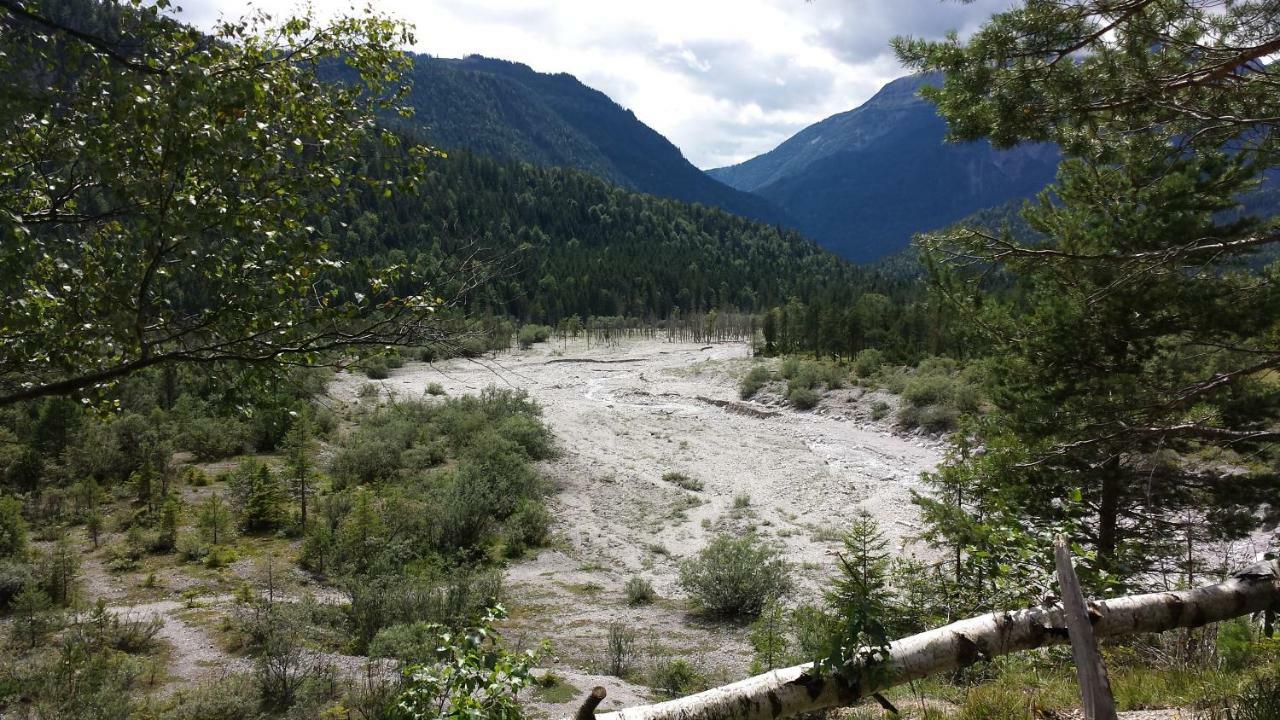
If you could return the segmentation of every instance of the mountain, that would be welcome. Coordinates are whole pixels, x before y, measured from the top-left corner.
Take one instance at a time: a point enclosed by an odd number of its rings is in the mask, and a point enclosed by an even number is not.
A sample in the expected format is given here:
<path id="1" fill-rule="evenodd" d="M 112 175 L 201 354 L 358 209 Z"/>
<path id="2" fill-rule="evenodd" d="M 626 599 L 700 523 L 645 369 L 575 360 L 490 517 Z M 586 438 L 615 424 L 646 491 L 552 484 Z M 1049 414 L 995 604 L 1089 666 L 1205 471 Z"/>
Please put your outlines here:
<path id="1" fill-rule="evenodd" d="M 413 87 L 407 101 L 416 111 L 409 124 L 424 131 L 433 144 L 446 149 L 461 148 L 502 160 L 580 169 L 629 189 L 669 198 L 712 205 L 736 214 L 776 224 L 790 224 L 777 207 L 755 195 L 726 186 L 692 165 L 671 142 L 600 92 L 585 85 L 569 74 L 541 74 L 522 64 L 472 55 L 459 60 L 417 55 L 412 76 Z"/>
<path id="2" fill-rule="evenodd" d="M 805 129 L 771 151 L 740 164 L 708 171 L 709 175 L 740 190 L 752 192 L 776 204 L 796 223 L 796 227 L 833 251 L 856 261 L 874 260 L 907 247 L 914 233 L 942 228 L 979 210 L 1030 196 L 1053 180 L 1060 154 L 1052 144 L 1028 144 L 1007 150 L 994 150 L 987 142 L 945 143 L 946 126 L 932 105 L 917 95 L 923 86 L 941 82 L 938 75 L 917 75 L 894 80 L 859 108 L 830 117 Z"/>

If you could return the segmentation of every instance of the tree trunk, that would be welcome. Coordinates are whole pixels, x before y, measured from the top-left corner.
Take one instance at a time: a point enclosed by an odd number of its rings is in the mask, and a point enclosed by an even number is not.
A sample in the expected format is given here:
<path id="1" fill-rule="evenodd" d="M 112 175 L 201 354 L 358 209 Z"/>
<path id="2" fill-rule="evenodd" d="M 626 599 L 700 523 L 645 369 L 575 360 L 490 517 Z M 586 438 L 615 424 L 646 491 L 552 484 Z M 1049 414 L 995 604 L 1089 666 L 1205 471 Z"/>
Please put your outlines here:
<path id="1" fill-rule="evenodd" d="M 1062 605 L 977 616 L 891 643 L 889 668 L 859 666 L 838 676 L 815 674 L 810 663 L 781 669 L 684 698 L 597 715 L 598 720 L 769 720 L 841 706 L 846 706 L 882 690 L 1014 652 L 1069 642 Z M 1254 564 L 1223 582 L 1190 590 L 1123 597 L 1090 604 L 1096 637 L 1165 631 L 1177 628 L 1199 626 L 1273 608 L 1280 602 L 1280 560 Z"/>
<path id="2" fill-rule="evenodd" d="M 1119 510 L 1119 500 L 1121 481 L 1118 456 L 1107 461 L 1102 470 L 1103 475 L 1098 515 L 1098 532 L 1097 549 L 1099 564 L 1105 569 L 1112 569 L 1118 544 L 1117 521 Z"/>

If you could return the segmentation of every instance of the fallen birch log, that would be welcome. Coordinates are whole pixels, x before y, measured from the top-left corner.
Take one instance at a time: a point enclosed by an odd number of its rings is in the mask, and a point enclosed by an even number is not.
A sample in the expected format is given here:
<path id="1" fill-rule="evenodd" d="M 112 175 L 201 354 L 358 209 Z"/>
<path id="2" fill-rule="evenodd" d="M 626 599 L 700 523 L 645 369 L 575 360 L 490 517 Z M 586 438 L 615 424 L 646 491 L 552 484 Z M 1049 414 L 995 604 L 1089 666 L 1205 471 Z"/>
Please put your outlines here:
<path id="1" fill-rule="evenodd" d="M 1063 607 L 1059 605 L 991 614 L 967 619 L 893 642 L 890 646 L 890 667 L 862 668 L 836 676 L 815 674 L 810 663 L 781 669 L 683 698 L 596 715 L 597 720 L 771 720 L 824 709 L 850 705 L 877 692 L 918 679 L 961 668 L 996 656 L 1069 642 Z M 1089 604 L 1095 636 L 1101 637 L 1164 631 L 1199 626 L 1271 609 L 1280 604 L 1280 561 L 1267 561 L 1246 568 L 1223 582 L 1189 590 L 1129 596 Z"/>

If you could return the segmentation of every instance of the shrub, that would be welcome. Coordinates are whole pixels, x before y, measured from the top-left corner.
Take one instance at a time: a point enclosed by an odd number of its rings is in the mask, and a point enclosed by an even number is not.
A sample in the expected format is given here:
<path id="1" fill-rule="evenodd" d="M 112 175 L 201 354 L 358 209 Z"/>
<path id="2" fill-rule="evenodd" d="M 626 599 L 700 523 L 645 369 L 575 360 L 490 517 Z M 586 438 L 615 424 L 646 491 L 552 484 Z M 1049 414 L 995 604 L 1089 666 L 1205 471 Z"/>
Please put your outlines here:
<path id="1" fill-rule="evenodd" d="M 861 351 L 855 356 L 852 362 L 852 369 L 855 376 L 859 378 L 868 378 L 878 372 L 884 361 L 882 352 L 877 349 L 869 348 Z"/>
<path id="2" fill-rule="evenodd" d="M 445 390 L 441 384 L 437 382 L 432 382 L 427 385 L 426 393 L 433 396 L 442 396 L 446 394 Z"/>
<path id="3" fill-rule="evenodd" d="M 364 399 L 370 399 L 377 398 L 381 393 L 379 386 L 373 383 L 364 383 L 357 389 L 357 397 Z"/>
<path id="4" fill-rule="evenodd" d="M 505 554 L 511 557 L 518 557 L 528 549 L 545 545 L 549 538 L 549 529 L 553 518 L 540 499 L 523 498 L 515 510 L 503 523 L 502 539 L 505 546 Z"/>
<path id="5" fill-rule="evenodd" d="M 636 654 L 635 646 L 636 642 L 636 634 L 620 622 L 615 622 L 608 623 L 607 630 L 605 671 L 610 675 L 617 677 L 624 677 L 630 669 Z"/>
<path id="6" fill-rule="evenodd" d="M 788 399 L 792 406 L 801 410 L 809 410 L 817 406 L 820 400 L 819 394 L 811 389 L 798 387 L 788 392 Z"/>
<path id="7" fill-rule="evenodd" d="M 250 428 L 244 423 L 232 418 L 201 417 L 188 422 L 184 431 L 179 437 L 179 445 L 190 451 L 201 461 L 210 461 L 243 454 L 251 450 L 253 445 Z"/>
<path id="8" fill-rule="evenodd" d="M 624 586 L 624 591 L 629 605 L 643 605 L 652 603 L 656 598 L 656 593 L 650 581 L 641 577 L 637 576 L 629 579 Z"/>
<path id="9" fill-rule="evenodd" d="M 889 414 L 890 407 L 885 401 L 877 401 L 872 404 L 870 413 L 871 419 L 876 421 L 884 419 Z"/>
<path id="10" fill-rule="evenodd" d="M 918 407 L 952 402 L 954 380 L 946 376 L 932 375 L 918 375 L 908 380 L 901 393 L 902 399 L 911 406 Z"/>
<path id="11" fill-rule="evenodd" d="M 4 608 L 10 605 L 14 598 L 28 586 L 35 584 L 34 570 L 27 562 L 14 559 L 0 559 L 0 608 Z"/>
<path id="12" fill-rule="evenodd" d="M 432 622 L 419 621 L 411 623 L 397 624 L 379 630 L 369 644 L 367 655 L 372 658 L 390 658 L 410 663 L 427 661 L 433 657 L 440 634 L 445 629 L 442 625 Z"/>
<path id="13" fill-rule="evenodd" d="M 372 433 L 359 433 L 352 436 L 334 456 L 330 464 L 330 473 L 338 488 L 354 485 L 373 483 L 392 479 L 399 471 L 401 460 L 401 448 L 387 440 L 374 437 Z"/>
<path id="14" fill-rule="evenodd" d="M 734 509 L 743 509 L 748 508 L 751 504 L 751 496 L 745 493 L 741 493 L 734 496 L 733 505 Z"/>
<path id="15" fill-rule="evenodd" d="M 700 491 L 704 489 L 704 485 L 702 481 L 692 478 L 686 474 L 672 471 L 666 473 L 662 476 L 662 480 L 673 484 L 685 490 L 692 491 Z"/>
<path id="16" fill-rule="evenodd" d="M 935 433 L 953 430 L 958 426 L 959 411 L 952 407 L 944 405 L 931 405 L 920 407 L 907 405 L 900 410 L 898 418 L 899 424 L 906 428 L 919 427 L 927 431 Z"/>
<path id="17" fill-rule="evenodd" d="M 547 325 L 523 325 L 518 334 L 518 342 L 521 348 L 526 349 L 530 348 L 533 344 L 547 341 L 550 338 L 552 329 Z"/>
<path id="18" fill-rule="evenodd" d="M 28 535 L 26 522 L 22 515 L 21 504 L 16 498 L 9 496 L 0 496 L 0 559 L 21 559 L 25 557 L 27 546 Z"/>
<path id="19" fill-rule="evenodd" d="M 650 685 L 670 697 L 677 697 L 701 690 L 707 687 L 707 682 L 704 676 L 694 665 L 683 659 L 664 659 L 654 664 L 650 672 Z"/>
<path id="20" fill-rule="evenodd" d="M 501 437 L 511 440 L 521 447 L 530 459 L 538 460 L 550 458 L 553 454 L 553 436 L 549 428 L 538 419 L 527 415 L 512 415 L 499 422 L 494 431 Z"/>
<path id="21" fill-rule="evenodd" d="M 241 507 L 241 523 L 246 531 L 269 531 L 283 526 L 287 519 L 285 504 L 287 493 L 278 476 L 265 464 L 255 463 L 246 463 L 250 467 L 242 471 L 237 471 L 237 475 L 244 473 L 247 477 L 240 495 Z"/>
<path id="22" fill-rule="evenodd" d="M 161 720 L 256 720 L 259 716 L 258 700 L 252 678 L 243 674 L 236 674 L 200 684 L 189 689 L 183 684 L 171 696 L 171 704 L 160 716 Z"/>
<path id="23" fill-rule="evenodd" d="M 754 396 L 771 378 L 771 374 L 768 368 L 762 365 L 756 365 L 744 376 L 739 389 L 739 394 L 740 398 L 745 400 Z"/>
<path id="24" fill-rule="evenodd" d="M 540 658 L 537 652 L 514 653 L 507 651 L 492 624 L 505 615 L 497 607 L 487 613 L 480 626 L 456 634 L 442 635 L 437 639 L 438 652 L 429 664 L 407 668 L 406 688 L 395 703 L 403 717 L 441 717 L 445 718 L 480 717 L 499 719 L 523 717 L 523 710 L 517 698 L 521 691 L 537 683 L 531 671 Z"/>
<path id="25" fill-rule="evenodd" d="M 387 379 L 390 375 L 390 369 L 386 360 L 383 356 L 375 356 L 364 361 L 362 368 L 365 374 L 369 379 L 376 380 L 380 380 Z"/>
<path id="26" fill-rule="evenodd" d="M 738 538 L 721 533 L 693 559 L 684 561 L 680 567 L 679 583 L 702 611 L 710 615 L 722 617 L 753 617 L 759 614 L 767 599 L 784 595 L 791 589 L 790 570 L 777 549 L 765 544 L 753 534 Z"/>

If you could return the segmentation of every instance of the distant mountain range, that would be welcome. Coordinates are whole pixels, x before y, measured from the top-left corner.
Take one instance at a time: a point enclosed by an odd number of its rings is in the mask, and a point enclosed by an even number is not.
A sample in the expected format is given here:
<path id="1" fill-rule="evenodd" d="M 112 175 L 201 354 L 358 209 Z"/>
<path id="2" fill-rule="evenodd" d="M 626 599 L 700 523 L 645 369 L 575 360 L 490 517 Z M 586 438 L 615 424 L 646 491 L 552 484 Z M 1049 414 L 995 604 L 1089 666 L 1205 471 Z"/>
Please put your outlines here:
<path id="1" fill-rule="evenodd" d="M 735 214 L 775 224 L 794 225 L 776 206 L 756 195 L 737 190 L 710 177 L 689 162 L 671 142 L 602 93 L 585 85 L 569 74 L 541 74 L 522 64 L 476 56 L 450 60 L 421 55 L 415 57 L 413 88 L 407 102 L 416 110 L 410 123 L 422 129 L 433 144 L 443 148 L 462 148 L 502 160 L 581 169 L 626 188 L 658 196 L 717 206 Z"/>
<path id="2" fill-rule="evenodd" d="M 737 165 L 712 170 L 707 174 L 740 190 L 752 192 L 778 205 L 796 223 L 796 227 L 831 250 L 856 261 L 874 260 L 907 247 L 913 234 L 943 227 L 981 210 L 1033 195 L 1053 180 L 1060 157 L 1055 145 L 1028 144 L 1008 150 L 994 150 L 987 142 L 945 143 L 946 126 L 932 105 L 917 95 L 924 85 L 940 83 L 940 75 L 916 75 L 892 81 L 859 108 L 832 116 L 803 130 L 772 151 Z"/>

